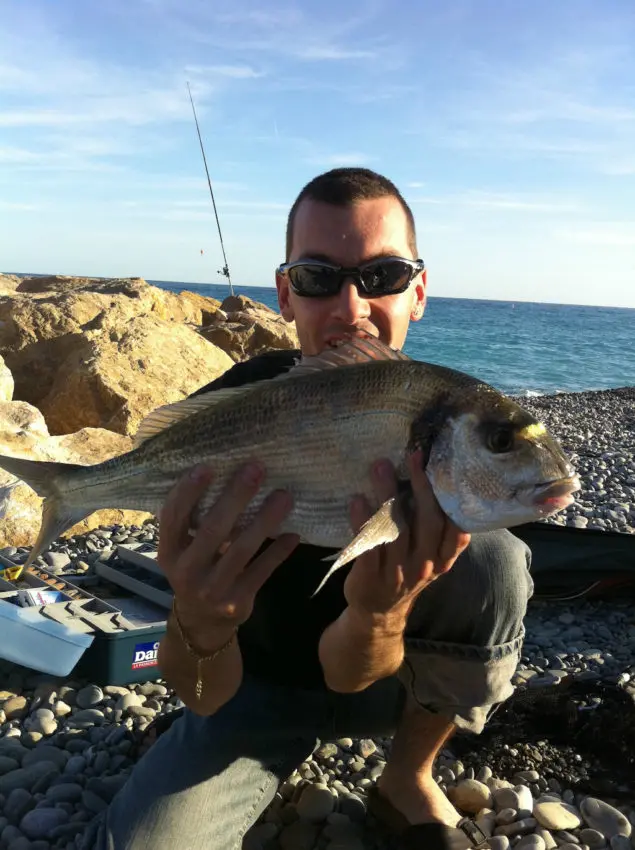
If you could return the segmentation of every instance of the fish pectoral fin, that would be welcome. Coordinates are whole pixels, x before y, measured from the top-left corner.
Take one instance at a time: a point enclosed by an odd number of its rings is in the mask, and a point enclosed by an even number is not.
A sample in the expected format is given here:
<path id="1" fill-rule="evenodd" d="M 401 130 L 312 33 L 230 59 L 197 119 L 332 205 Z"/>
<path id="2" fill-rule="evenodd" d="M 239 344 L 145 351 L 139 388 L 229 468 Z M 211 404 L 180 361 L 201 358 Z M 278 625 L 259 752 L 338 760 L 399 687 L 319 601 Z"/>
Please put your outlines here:
<path id="1" fill-rule="evenodd" d="M 313 595 L 314 596 L 321 590 L 328 580 L 337 570 L 362 554 L 379 546 L 395 541 L 403 531 L 407 530 L 408 525 L 403 512 L 400 498 L 396 497 L 386 501 L 373 516 L 366 521 L 356 536 L 345 548 L 335 555 L 327 556 L 324 561 L 335 560 Z"/>

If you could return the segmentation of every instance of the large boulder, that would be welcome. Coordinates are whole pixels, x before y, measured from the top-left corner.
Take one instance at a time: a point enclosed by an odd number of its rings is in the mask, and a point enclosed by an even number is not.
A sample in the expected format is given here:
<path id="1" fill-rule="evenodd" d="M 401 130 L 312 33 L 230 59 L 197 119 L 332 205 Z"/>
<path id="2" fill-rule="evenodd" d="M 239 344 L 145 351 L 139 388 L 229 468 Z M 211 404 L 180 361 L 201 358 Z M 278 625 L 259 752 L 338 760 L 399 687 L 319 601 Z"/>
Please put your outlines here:
<path id="1" fill-rule="evenodd" d="M 210 342 L 227 352 L 234 361 L 238 362 L 272 349 L 294 350 L 299 348 L 299 342 L 294 323 L 286 322 L 283 317 L 263 304 L 254 301 L 246 296 L 234 295 L 226 298 L 210 323 L 200 329 L 201 335 Z"/>
<path id="2" fill-rule="evenodd" d="M 102 429 L 85 428 L 75 434 L 50 437 L 44 418 L 38 410 L 25 402 L 0 402 L 0 454 L 39 460 L 50 460 L 87 465 L 95 464 L 128 451 L 133 447 L 131 438 Z M 35 542 L 41 523 L 42 501 L 29 486 L 0 469 L 0 548 L 8 546 L 30 546 Z M 151 515 L 143 512 L 106 509 L 94 513 L 67 531 L 64 536 L 84 533 L 101 525 L 122 524 L 140 524 Z"/>
<path id="3" fill-rule="evenodd" d="M 5 363 L 1 355 L 0 358 L 0 402 L 7 402 L 12 401 L 14 389 L 14 380 L 11 372 Z"/>
<path id="4" fill-rule="evenodd" d="M 99 324 L 92 322 L 90 330 L 67 337 L 67 355 L 58 363 L 55 376 L 46 394 L 38 404 L 52 434 L 71 433 L 85 427 L 101 427 L 124 435 L 133 435 L 144 417 L 156 408 L 182 399 L 220 375 L 233 365 L 232 359 L 223 351 L 202 338 L 197 332 L 184 324 L 170 323 L 147 314 L 121 322 L 118 317 L 103 316 Z"/>
<path id="5" fill-rule="evenodd" d="M 211 319 L 220 306 L 218 300 L 189 293 L 175 294 L 150 285 L 141 278 L 104 280 L 55 276 L 43 278 L 23 278 L 14 291 L 0 291 L 0 354 L 13 374 L 15 385 L 15 397 L 39 407 L 55 380 L 60 364 L 66 360 L 75 345 L 74 337 L 102 324 L 106 320 L 114 327 L 126 325 L 130 320 L 145 316 L 152 316 L 170 324 L 198 327 Z"/>

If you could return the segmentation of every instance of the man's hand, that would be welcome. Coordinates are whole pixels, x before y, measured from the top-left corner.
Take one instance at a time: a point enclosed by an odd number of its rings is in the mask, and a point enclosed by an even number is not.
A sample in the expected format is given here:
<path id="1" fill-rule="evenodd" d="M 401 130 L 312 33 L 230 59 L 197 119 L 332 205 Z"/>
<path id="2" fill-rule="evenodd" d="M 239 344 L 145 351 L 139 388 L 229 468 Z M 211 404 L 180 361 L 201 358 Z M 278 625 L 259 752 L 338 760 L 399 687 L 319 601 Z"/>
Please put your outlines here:
<path id="1" fill-rule="evenodd" d="M 470 540 L 469 535 L 462 532 L 444 515 L 434 496 L 422 466 L 421 454 L 417 452 L 409 458 L 409 468 L 416 507 L 412 527 L 391 544 L 365 553 L 357 558 L 345 581 L 344 592 L 348 605 L 340 617 L 327 627 L 320 638 L 319 656 L 327 685 L 333 690 L 343 692 L 361 691 L 380 679 L 395 674 L 404 660 L 404 634 L 409 613 L 417 597 L 431 582 L 450 569 Z M 391 464 L 383 460 L 374 466 L 373 477 L 377 495 L 381 503 L 397 495 L 397 480 Z M 364 498 L 357 498 L 351 506 L 351 520 L 356 532 L 373 513 Z"/>
<path id="2" fill-rule="evenodd" d="M 409 470 L 415 504 L 415 510 L 411 528 L 392 543 L 365 553 L 357 558 L 345 582 L 344 593 L 349 606 L 357 616 L 379 619 L 386 618 L 394 631 L 400 623 L 404 628 L 409 611 L 418 595 L 433 581 L 451 569 L 457 558 L 469 544 L 470 537 L 450 521 L 438 504 L 422 465 L 422 456 L 420 450 L 409 457 Z M 381 503 L 397 495 L 397 481 L 393 467 L 388 461 L 378 461 L 372 471 L 377 497 Z M 364 497 L 357 497 L 351 507 L 351 522 L 356 531 L 373 514 Z"/>
<path id="3" fill-rule="evenodd" d="M 236 628 L 248 619 L 252 612 L 255 595 L 276 568 L 288 557 L 299 542 L 298 535 L 282 534 L 256 559 L 252 560 L 267 538 L 274 537 L 281 523 L 291 510 L 292 502 L 290 495 L 283 491 L 274 492 L 266 500 L 249 527 L 239 532 L 234 529 L 238 519 L 259 490 L 265 474 L 257 464 L 249 464 L 230 481 L 217 501 L 206 514 L 193 538 L 189 534 L 192 512 L 213 479 L 213 473 L 209 468 L 197 467 L 179 481 L 170 493 L 160 514 L 160 526 L 158 562 L 173 589 L 178 606 L 179 618 L 190 641 L 201 653 L 212 652 L 226 642 Z"/>

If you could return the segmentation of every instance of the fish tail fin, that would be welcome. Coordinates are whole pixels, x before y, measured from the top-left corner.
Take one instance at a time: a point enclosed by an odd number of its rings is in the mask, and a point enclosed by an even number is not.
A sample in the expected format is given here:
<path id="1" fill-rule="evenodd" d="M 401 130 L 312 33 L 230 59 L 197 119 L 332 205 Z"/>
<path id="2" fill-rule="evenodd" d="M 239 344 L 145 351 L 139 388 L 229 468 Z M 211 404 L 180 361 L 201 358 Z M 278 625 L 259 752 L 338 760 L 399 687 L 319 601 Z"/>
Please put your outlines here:
<path id="1" fill-rule="evenodd" d="M 22 480 L 44 499 L 42 510 L 42 524 L 36 541 L 26 562 L 17 570 L 7 571 L 15 581 L 22 571 L 30 566 L 36 559 L 61 533 L 92 513 L 93 509 L 87 510 L 85 506 L 72 506 L 67 503 L 62 492 L 63 484 L 75 470 L 82 469 L 81 465 L 0 456 L 0 468 Z"/>
<path id="2" fill-rule="evenodd" d="M 331 561 L 335 558 L 334 562 L 312 595 L 315 596 L 324 586 L 330 577 L 340 568 L 364 553 L 380 545 L 392 542 L 409 526 L 404 516 L 404 498 L 396 497 L 385 501 L 377 512 L 363 525 L 357 535 L 345 548 L 335 555 L 325 557 L 323 561 Z"/>

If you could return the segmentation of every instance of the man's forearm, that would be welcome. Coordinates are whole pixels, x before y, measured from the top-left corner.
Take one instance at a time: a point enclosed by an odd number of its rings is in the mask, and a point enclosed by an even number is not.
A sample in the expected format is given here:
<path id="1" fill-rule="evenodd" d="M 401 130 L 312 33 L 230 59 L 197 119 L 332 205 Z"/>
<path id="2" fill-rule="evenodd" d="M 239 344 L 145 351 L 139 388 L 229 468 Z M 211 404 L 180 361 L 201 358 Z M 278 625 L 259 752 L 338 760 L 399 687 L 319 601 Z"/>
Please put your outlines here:
<path id="1" fill-rule="evenodd" d="M 401 666 L 404 655 L 403 634 L 407 618 L 403 615 L 374 615 L 354 610 L 349 606 L 322 634 L 319 645 L 319 656 L 327 685 L 331 690 L 347 693 L 361 691 L 380 679 L 394 674 Z"/>
<path id="2" fill-rule="evenodd" d="M 241 684 L 243 671 L 241 654 L 237 638 L 229 648 L 212 661 L 201 663 L 201 669 L 203 688 L 200 700 L 196 697 L 197 665 L 196 660 L 189 654 L 179 635 L 173 619 L 169 616 L 166 634 L 160 642 L 158 660 L 162 675 L 183 701 L 194 713 L 204 716 L 212 715 L 234 696 Z"/>

